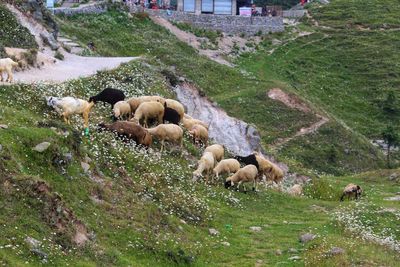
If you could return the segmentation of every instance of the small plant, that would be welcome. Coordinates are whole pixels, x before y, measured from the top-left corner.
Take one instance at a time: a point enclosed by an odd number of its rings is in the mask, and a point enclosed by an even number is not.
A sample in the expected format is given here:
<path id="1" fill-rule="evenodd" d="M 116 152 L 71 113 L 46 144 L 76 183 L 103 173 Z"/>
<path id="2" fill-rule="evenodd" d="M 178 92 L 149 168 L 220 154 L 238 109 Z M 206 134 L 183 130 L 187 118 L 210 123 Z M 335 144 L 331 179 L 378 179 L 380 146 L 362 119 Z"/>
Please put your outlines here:
<path id="1" fill-rule="evenodd" d="M 305 195 L 315 199 L 328 200 L 339 200 L 341 193 L 341 192 L 340 188 L 336 188 L 331 184 L 329 182 L 326 178 L 322 177 L 318 178 L 313 178 L 312 182 L 304 188 L 304 193 Z"/>
<path id="2" fill-rule="evenodd" d="M 32 66 L 36 64 L 38 51 L 37 49 L 33 48 L 34 49 L 29 49 L 28 51 L 23 54 L 23 56 L 27 63 Z"/>
<path id="3" fill-rule="evenodd" d="M 61 52 L 57 51 L 56 51 L 54 56 L 55 58 L 60 60 L 64 60 L 64 56 Z"/>
<path id="4" fill-rule="evenodd" d="M 137 12 L 139 13 L 135 13 L 134 16 L 136 18 L 139 20 L 141 20 L 141 21 L 149 19 L 149 14 L 145 12 Z"/>

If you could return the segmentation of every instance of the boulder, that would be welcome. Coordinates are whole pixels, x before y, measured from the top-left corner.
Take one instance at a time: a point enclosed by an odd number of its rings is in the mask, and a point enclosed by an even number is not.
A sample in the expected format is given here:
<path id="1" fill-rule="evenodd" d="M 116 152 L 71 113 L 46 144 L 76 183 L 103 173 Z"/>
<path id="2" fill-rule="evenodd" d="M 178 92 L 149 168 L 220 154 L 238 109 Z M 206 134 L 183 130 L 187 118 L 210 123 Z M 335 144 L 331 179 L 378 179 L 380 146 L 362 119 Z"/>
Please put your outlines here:
<path id="1" fill-rule="evenodd" d="M 41 143 L 37 145 L 33 148 L 33 150 L 39 152 L 39 153 L 43 152 L 48 149 L 51 144 L 48 142 L 44 142 L 42 143 Z"/>
<path id="2" fill-rule="evenodd" d="M 8 125 L 2 124 L 0 124 L 0 129 L 8 129 Z"/>
<path id="3" fill-rule="evenodd" d="M 40 37 L 41 37 L 44 43 L 45 44 L 49 46 L 53 50 L 57 50 L 60 46 L 52 34 L 50 34 L 42 32 L 41 34 L 40 32 Z"/>
<path id="4" fill-rule="evenodd" d="M 218 236 L 220 234 L 219 231 L 213 228 L 210 228 L 209 230 L 209 234 L 212 236 Z"/>
<path id="5" fill-rule="evenodd" d="M 249 228 L 251 231 L 255 232 L 259 232 L 263 229 L 261 227 L 257 226 L 253 226 Z"/>
<path id="6" fill-rule="evenodd" d="M 85 162 L 81 162 L 81 166 L 85 173 L 88 173 L 90 169 L 90 165 L 89 164 Z"/>
<path id="7" fill-rule="evenodd" d="M 40 247 L 41 243 L 41 242 L 33 238 L 28 236 L 28 237 L 25 238 L 25 243 L 32 249 L 34 249 Z"/>
<path id="8" fill-rule="evenodd" d="M 328 254 L 333 256 L 342 254 L 346 251 L 345 250 L 339 247 L 334 247 L 330 249 L 328 253 Z"/>

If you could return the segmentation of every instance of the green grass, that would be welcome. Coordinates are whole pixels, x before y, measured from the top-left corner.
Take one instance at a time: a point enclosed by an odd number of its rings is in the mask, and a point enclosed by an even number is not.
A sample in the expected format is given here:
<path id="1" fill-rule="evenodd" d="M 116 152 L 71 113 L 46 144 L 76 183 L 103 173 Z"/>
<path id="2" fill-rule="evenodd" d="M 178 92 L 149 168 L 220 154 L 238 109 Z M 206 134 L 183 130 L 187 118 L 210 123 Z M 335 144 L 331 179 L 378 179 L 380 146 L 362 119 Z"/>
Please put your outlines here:
<path id="1" fill-rule="evenodd" d="M 278 139 L 292 136 L 303 127 L 307 126 L 319 119 L 313 114 L 300 112 L 289 108 L 279 102 L 271 100 L 267 95 L 268 90 L 275 87 L 290 90 L 290 84 L 282 82 L 278 76 L 268 69 L 264 71 L 262 75 L 249 75 L 238 70 L 217 64 L 204 57 L 200 56 L 190 47 L 180 42 L 166 30 L 154 24 L 144 16 L 136 16 L 129 19 L 125 14 L 113 11 L 105 14 L 65 17 L 58 18 L 62 31 L 70 36 L 76 36 L 79 41 L 86 43 L 92 40 L 96 45 L 98 54 L 108 56 L 130 56 L 145 55 L 150 58 L 153 64 L 163 69 L 173 65 L 177 76 L 182 75 L 191 81 L 210 98 L 226 110 L 228 114 L 255 125 L 260 132 L 264 146 L 268 149 L 269 145 Z M 303 154 L 313 157 L 312 162 L 317 161 L 312 167 L 316 167 L 317 171 L 328 172 L 338 169 L 334 174 L 358 170 L 372 169 L 383 166 L 382 155 L 363 140 L 358 137 L 343 127 L 333 123 L 334 127 L 339 127 L 332 136 L 329 132 L 313 142 L 319 144 L 310 149 L 309 147 L 299 148 Z M 338 163 L 331 163 L 327 167 L 325 154 L 326 144 L 323 139 L 330 140 L 334 138 L 341 147 L 350 146 L 350 148 L 359 151 L 360 157 L 352 157 L 339 150 L 339 156 L 346 160 L 349 164 L 357 167 L 344 167 Z M 297 156 L 297 150 L 295 154 L 285 153 L 289 158 L 296 157 L 294 165 L 310 167 L 309 159 L 301 155 Z M 378 156 L 374 157 L 365 156 L 371 151 Z"/>
<path id="2" fill-rule="evenodd" d="M 0 32 L 0 58 L 5 56 L 4 50 L 3 52 L 4 47 L 13 47 L 29 49 L 32 48 L 37 48 L 37 45 L 33 36 L 29 33 L 28 29 L 25 28 L 19 24 L 17 20 L 11 12 L 2 4 L 0 4 L 0 19 L 1 23 Z"/>

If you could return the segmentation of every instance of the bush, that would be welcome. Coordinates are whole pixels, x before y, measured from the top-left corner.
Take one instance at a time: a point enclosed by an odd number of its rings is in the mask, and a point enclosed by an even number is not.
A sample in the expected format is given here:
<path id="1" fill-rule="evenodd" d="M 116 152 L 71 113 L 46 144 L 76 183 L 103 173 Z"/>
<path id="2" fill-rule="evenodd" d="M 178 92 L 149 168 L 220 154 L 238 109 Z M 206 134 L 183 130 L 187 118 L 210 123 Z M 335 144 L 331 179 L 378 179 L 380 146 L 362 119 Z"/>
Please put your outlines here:
<path id="1" fill-rule="evenodd" d="M 309 197 L 316 199 L 327 200 L 337 201 L 340 199 L 341 193 L 342 192 L 340 188 L 334 186 L 325 178 L 313 178 L 312 182 L 306 186 L 305 186 L 304 190 L 304 194 Z"/>
<path id="2" fill-rule="evenodd" d="M 32 48 L 34 49 L 29 49 L 28 51 L 23 54 L 23 56 L 28 64 L 32 66 L 34 66 L 36 64 L 38 51 L 36 48 Z"/>
<path id="3" fill-rule="evenodd" d="M 64 55 L 58 51 L 56 51 L 54 56 L 55 58 L 60 60 L 64 60 Z"/>

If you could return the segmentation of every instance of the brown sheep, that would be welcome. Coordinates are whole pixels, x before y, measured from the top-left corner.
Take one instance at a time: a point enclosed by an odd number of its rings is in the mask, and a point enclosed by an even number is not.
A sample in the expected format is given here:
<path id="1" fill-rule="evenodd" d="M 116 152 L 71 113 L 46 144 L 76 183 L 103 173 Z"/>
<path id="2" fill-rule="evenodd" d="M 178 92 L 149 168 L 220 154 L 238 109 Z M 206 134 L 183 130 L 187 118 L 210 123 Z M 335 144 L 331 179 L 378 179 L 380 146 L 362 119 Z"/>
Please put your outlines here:
<path id="1" fill-rule="evenodd" d="M 99 130 L 108 130 L 114 132 L 119 136 L 128 138 L 129 139 L 133 140 L 138 144 L 145 145 L 143 146 L 150 147 L 152 143 L 152 137 L 150 133 L 145 129 L 139 125 L 133 122 L 122 121 L 118 121 L 111 124 L 104 124 L 104 123 L 97 125 L 99 126 Z"/>
<path id="2" fill-rule="evenodd" d="M 205 145 L 207 145 L 208 141 L 208 130 L 204 127 L 201 125 L 197 124 L 192 127 L 192 128 L 189 132 L 189 133 L 193 138 L 194 143 L 198 142 L 196 141 L 200 141 Z"/>
<path id="3" fill-rule="evenodd" d="M 340 199 L 340 201 L 343 201 L 345 196 L 349 197 L 347 198 L 349 199 L 352 197 L 354 197 L 356 201 L 357 200 L 359 199 L 363 191 L 360 186 L 352 183 L 350 183 L 344 188 L 343 193 Z"/>

